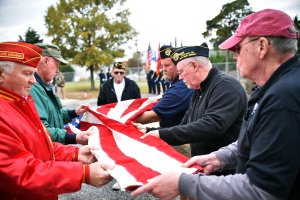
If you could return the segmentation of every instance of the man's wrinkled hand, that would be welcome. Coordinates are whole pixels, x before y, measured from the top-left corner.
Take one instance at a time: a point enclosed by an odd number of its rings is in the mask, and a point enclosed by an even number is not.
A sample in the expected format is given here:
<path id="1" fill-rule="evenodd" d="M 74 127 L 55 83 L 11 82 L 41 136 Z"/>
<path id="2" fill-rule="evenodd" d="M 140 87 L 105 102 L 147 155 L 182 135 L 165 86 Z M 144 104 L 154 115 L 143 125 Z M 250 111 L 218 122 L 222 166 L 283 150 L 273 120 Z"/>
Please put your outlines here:
<path id="1" fill-rule="evenodd" d="M 147 133 L 140 137 L 140 139 L 145 139 L 146 137 L 153 136 L 159 138 L 160 138 L 159 131 L 158 130 L 155 130 L 151 131 Z"/>
<path id="2" fill-rule="evenodd" d="M 90 135 L 94 134 L 94 132 L 90 131 L 81 131 L 77 134 L 76 135 L 76 143 L 79 144 L 86 145 L 88 144 L 88 140 Z"/>
<path id="3" fill-rule="evenodd" d="M 151 179 L 144 185 L 140 187 L 131 193 L 131 197 L 136 197 L 144 193 L 149 193 L 158 198 L 164 200 L 169 200 L 173 199 L 177 196 L 179 195 L 179 190 L 178 185 L 180 174 L 180 172 L 170 172 L 158 176 Z"/>
<path id="4" fill-rule="evenodd" d="M 91 150 L 95 150 L 96 149 L 89 146 L 85 145 L 85 146 L 80 147 L 78 153 L 78 161 L 80 161 L 86 164 L 92 163 L 96 161 L 97 160 L 95 156 L 91 153 Z"/>
<path id="5" fill-rule="evenodd" d="M 214 153 L 212 153 L 210 154 L 198 156 L 195 156 L 189 159 L 188 161 L 183 164 L 183 167 L 190 167 L 194 165 L 198 165 L 202 167 L 204 170 L 204 174 L 208 175 L 212 173 L 213 172 L 220 170 L 222 167 L 220 160 L 217 157 Z"/>
<path id="6" fill-rule="evenodd" d="M 87 105 L 81 105 L 75 109 L 76 114 L 79 116 L 85 113 L 89 107 L 88 103 Z"/>
<path id="7" fill-rule="evenodd" d="M 144 125 L 140 123 L 132 123 L 139 131 L 145 134 L 146 132 L 146 128 L 148 128 Z"/>
<path id="8" fill-rule="evenodd" d="M 100 162 L 96 162 L 89 165 L 90 171 L 90 185 L 93 185 L 95 187 L 99 187 L 108 183 L 112 180 L 112 178 L 108 172 L 104 169 L 102 168 L 102 164 L 98 163 Z"/>

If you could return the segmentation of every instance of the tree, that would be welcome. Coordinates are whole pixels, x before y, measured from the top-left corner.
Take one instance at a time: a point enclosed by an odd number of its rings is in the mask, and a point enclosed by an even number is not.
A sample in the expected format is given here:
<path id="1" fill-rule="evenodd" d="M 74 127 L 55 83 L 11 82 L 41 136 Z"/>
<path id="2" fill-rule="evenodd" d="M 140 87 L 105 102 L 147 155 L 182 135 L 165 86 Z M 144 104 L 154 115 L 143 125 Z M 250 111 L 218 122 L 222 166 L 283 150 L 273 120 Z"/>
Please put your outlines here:
<path id="1" fill-rule="evenodd" d="M 128 60 L 128 68 L 138 68 L 142 66 L 141 59 L 142 61 L 141 56 L 142 56 L 140 52 L 138 51 L 133 53 L 133 57 L 129 59 Z"/>
<path id="2" fill-rule="evenodd" d="M 213 45 L 213 46 L 216 50 L 220 44 L 228 38 L 234 34 L 234 32 L 237 28 L 241 19 L 250 14 L 253 13 L 252 9 L 249 5 L 248 1 L 246 0 L 237 0 L 230 3 L 223 5 L 221 10 L 220 13 L 211 20 L 208 20 L 206 23 L 207 27 L 205 32 L 202 33 L 202 34 L 204 38 L 211 37 L 210 41 Z M 227 52 L 226 61 L 227 63 L 229 59 L 229 52 Z M 228 72 L 229 68 L 228 64 L 227 66 L 226 64 L 226 72 Z M 213 38 L 212 35 L 216 35 Z"/>
<path id="3" fill-rule="evenodd" d="M 297 14 L 294 18 L 294 21 L 293 19 L 296 28 L 297 28 L 298 31 L 300 31 L 300 19 L 299 21 L 298 16 Z M 297 53 L 300 57 L 300 38 L 298 38 L 298 43 L 297 47 L 298 47 Z"/>
<path id="4" fill-rule="evenodd" d="M 40 39 L 40 36 L 33 28 L 29 27 L 26 32 L 25 34 L 25 38 L 24 40 L 20 34 L 19 37 L 19 42 L 25 42 L 33 44 L 40 43 L 44 42 L 43 41 L 43 39 Z"/>
<path id="5" fill-rule="evenodd" d="M 83 66 L 90 70 L 91 78 L 91 89 L 95 90 L 94 75 L 94 71 L 103 66 L 111 65 L 115 59 L 124 57 L 124 50 L 120 46 L 126 43 L 136 35 L 135 31 L 131 26 L 128 21 L 129 12 L 128 9 L 123 9 L 122 6 L 126 0 L 90 0 L 86 1 L 78 0 L 61 0 L 56 5 L 48 8 L 45 18 L 46 25 L 48 29 L 48 35 L 53 37 L 52 42 L 60 47 L 62 52 L 65 57 L 71 59 L 71 63 Z"/>

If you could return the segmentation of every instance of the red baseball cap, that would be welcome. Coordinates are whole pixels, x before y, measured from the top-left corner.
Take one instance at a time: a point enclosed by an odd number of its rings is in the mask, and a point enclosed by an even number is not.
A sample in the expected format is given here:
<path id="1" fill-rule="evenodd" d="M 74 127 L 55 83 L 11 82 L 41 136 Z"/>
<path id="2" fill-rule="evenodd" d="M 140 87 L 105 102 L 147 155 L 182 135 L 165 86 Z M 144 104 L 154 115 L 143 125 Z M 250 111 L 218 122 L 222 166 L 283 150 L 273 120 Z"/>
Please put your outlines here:
<path id="1" fill-rule="evenodd" d="M 234 34 L 229 38 L 219 45 L 219 49 L 226 49 L 234 51 L 234 47 L 246 37 L 265 36 L 281 37 L 288 38 L 299 38 L 299 33 L 293 29 L 293 20 L 285 13 L 279 10 L 269 9 L 265 9 L 258 12 L 250 14 L 242 20 L 239 26 Z"/>
<path id="2" fill-rule="evenodd" d="M 36 68 L 41 58 L 42 50 L 42 49 L 35 45 L 23 42 L 0 42 L 0 61 L 8 61 L 15 62 L 27 65 Z"/>

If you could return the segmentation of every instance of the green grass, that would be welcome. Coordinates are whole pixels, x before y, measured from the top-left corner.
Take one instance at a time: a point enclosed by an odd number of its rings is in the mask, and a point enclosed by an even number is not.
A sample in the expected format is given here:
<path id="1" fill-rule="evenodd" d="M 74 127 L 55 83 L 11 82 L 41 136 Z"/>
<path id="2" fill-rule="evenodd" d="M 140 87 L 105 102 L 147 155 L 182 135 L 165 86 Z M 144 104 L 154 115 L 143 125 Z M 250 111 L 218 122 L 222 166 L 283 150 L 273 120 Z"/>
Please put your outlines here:
<path id="1" fill-rule="evenodd" d="M 98 80 L 95 81 L 95 84 L 96 90 L 91 90 L 91 84 L 89 80 L 84 80 L 86 81 L 72 82 L 67 82 L 65 86 L 65 93 L 67 98 L 70 99 L 82 99 L 93 98 L 97 98 L 99 91 L 99 86 L 100 84 Z M 147 83 L 144 81 L 137 81 L 138 86 L 140 87 L 141 93 L 142 94 L 146 94 L 148 91 Z M 85 90 L 87 94 L 87 97 L 85 97 L 84 92 Z"/>
<path id="2" fill-rule="evenodd" d="M 71 82 L 67 82 L 65 88 L 66 91 L 69 92 L 81 92 L 85 90 L 87 91 L 91 90 L 91 85 L 90 81 L 85 80 L 87 81 Z M 95 81 L 95 84 L 96 90 L 99 90 L 99 81 Z"/>

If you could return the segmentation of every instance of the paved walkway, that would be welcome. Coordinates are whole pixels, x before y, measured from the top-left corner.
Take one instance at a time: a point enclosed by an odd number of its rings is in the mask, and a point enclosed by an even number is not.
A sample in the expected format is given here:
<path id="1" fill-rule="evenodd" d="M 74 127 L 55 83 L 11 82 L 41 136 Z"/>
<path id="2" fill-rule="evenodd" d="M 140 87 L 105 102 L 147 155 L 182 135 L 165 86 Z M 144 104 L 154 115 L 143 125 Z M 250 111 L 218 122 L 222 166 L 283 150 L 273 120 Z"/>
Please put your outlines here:
<path id="1" fill-rule="evenodd" d="M 88 104 L 92 107 L 96 107 L 97 105 L 97 99 L 95 98 L 91 99 L 82 100 L 72 99 L 61 99 L 61 104 L 62 102 L 63 107 L 70 109 L 73 109 L 82 104 Z M 142 97 L 153 97 L 158 95 L 148 94 L 142 94 Z"/>

